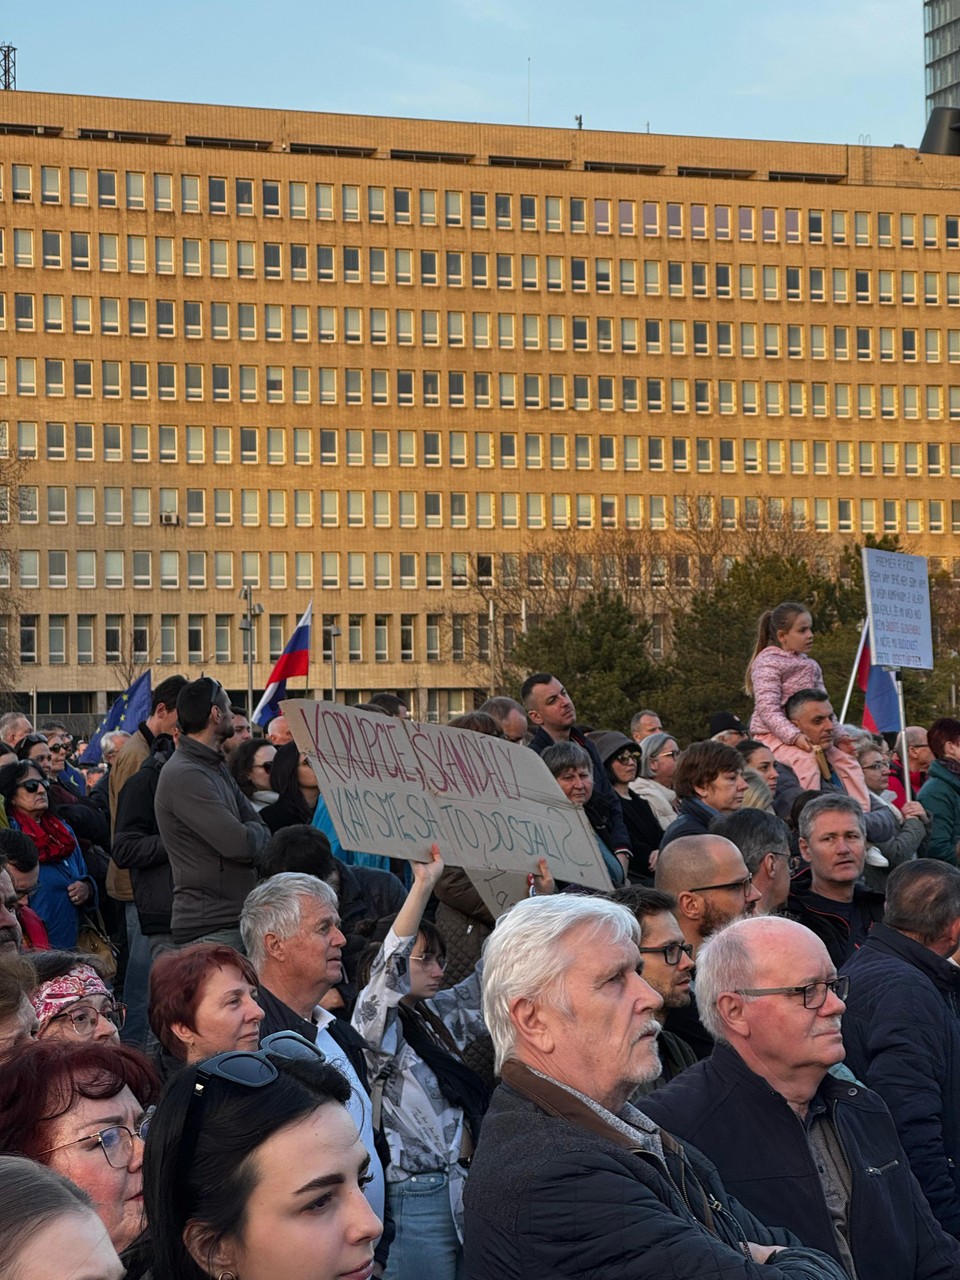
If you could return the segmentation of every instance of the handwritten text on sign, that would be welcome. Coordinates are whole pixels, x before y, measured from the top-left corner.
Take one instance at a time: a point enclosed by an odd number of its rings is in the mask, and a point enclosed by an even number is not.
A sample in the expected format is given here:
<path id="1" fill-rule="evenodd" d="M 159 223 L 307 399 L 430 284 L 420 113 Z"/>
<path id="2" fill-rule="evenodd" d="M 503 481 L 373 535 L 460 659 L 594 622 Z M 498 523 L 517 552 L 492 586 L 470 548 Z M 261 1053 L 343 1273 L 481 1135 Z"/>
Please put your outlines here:
<path id="1" fill-rule="evenodd" d="M 933 669 L 933 660 L 928 571 L 925 557 L 863 548 L 862 552 L 868 612 L 873 649 L 872 660 L 877 665 L 898 668 Z"/>
<path id="2" fill-rule="evenodd" d="M 525 747 L 474 732 L 382 716 L 333 703 L 287 700 L 282 705 L 299 748 L 309 755 L 333 823 L 345 849 L 422 860 L 435 841 L 450 864 L 493 870 L 533 872 L 540 857 L 546 858 L 555 878 L 598 888 L 609 888 L 610 880 L 584 812 L 571 805 L 537 755 Z"/>

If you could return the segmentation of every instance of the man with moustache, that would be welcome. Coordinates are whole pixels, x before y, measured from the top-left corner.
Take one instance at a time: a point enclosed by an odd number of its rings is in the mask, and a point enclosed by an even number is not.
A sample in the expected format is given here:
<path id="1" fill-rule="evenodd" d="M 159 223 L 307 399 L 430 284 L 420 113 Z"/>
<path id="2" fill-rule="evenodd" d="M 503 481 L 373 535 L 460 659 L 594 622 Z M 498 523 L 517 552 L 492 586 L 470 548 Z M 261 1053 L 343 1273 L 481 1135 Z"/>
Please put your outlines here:
<path id="1" fill-rule="evenodd" d="M 960 1273 L 960 1246 L 938 1226 L 905 1158 L 890 1114 L 878 1096 L 852 1080 L 829 1074 L 845 1058 L 840 1026 L 849 979 L 839 976 L 822 942 L 799 923 L 774 917 L 757 917 L 732 923 L 705 943 L 698 958 L 698 992 L 701 1015 L 717 1041 L 712 1054 L 640 1104 L 645 1114 L 714 1161 L 728 1191 L 763 1221 L 779 1223 L 841 1264 L 852 1280 L 942 1280 Z"/>
<path id="2" fill-rule="evenodd" d="M 501 1079 L 485 1118 L 464 1193 L 466 1280 L 525 1280 L 530 1277 L 606 1280 L 720 1280 L 842 1280 L 844 1272 L 832 1258 L 804 1246 L 786 1230 L 768 1227 L 730 1197 L 711 1163 L 650 1121 L 627 1101 L 637 1086 L 659 1074 L 656 1012 L 662 1000 L 641 975 L 640 926 L 630 911 L 604 898 L 558 895 L 523 900 L 500 918 L 484 950 L 483 1005 Z"/>
<path id="3" fill-rule="evenodd" d="M 196 941 L 216 941 L 243 950 L 238 921 L 244 900 L 256 884 L 258 859 L 271 833 L 230 774 L 221 747 L 234 731 L 229 698 L 219 682 L 206 675 L 184 686 L 177 698 L 177 715 L 181 733 L 176 751 L 160 772 L 155 795 L 155 815 L 161 841 L 170 860 L 174 891 L 171 926 L 174 943 L 179 946 Z"/>
<path id="4" fill-rule="evenodd" d="M 669 1010 L 687 1008 L 692 1000 L 693 946 L 686 941 L 674 914 L 677 904 L 672 895 L 645 886 L 629 885 L 615 891 L 611 898 L 632 912 L 641 927 L 641 943 L 639 950 L 643 958 L 643 975 L 645 980 L 661 997 L 662 1005 L 654 1015 L 661 1026 L 658 1045 L 662 1071 L 655 1081 L 639 1086 L 637 1094 L 645 1094 L 659 1088 L 697 1060 L 694 1050 L 673 1031 L 665 1029 L 664 1024 Z"/>

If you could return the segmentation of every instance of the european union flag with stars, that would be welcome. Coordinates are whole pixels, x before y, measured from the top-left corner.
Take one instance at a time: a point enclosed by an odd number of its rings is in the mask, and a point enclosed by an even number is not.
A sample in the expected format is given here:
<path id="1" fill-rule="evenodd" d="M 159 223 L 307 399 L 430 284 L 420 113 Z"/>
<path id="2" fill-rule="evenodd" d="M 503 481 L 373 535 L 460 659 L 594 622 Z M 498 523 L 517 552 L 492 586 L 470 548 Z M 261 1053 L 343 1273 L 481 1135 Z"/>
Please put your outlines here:
<path id="1" fill-rule="evenodd" d="M 119 729 L 134 733 L 141 722 L 149 716 L 152 702 L 151 675 L 149 669 L 132 684 L 113 703 L 91 739 L 78 764 L 97 764 L 101 759 L 100 741 L 104 733 Z"/>

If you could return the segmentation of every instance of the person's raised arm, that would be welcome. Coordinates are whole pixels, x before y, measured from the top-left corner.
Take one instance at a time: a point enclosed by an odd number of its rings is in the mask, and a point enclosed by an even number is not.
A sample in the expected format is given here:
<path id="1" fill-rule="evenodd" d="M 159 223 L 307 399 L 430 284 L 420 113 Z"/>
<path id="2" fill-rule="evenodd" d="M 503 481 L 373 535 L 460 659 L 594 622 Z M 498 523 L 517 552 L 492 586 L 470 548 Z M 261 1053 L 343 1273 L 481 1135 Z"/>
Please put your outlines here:
<path id="1" fill-rule="evenodd" d="M 417 935 L 423 914 L 434 888 L 444 869 L 444 864 L 438 847 L 435 843 L 430 849 L 430 862 L 410 862 L 413 882 L 403 906 L 397 915 L 392 930 L 398 938 L 405 938 Z"/>

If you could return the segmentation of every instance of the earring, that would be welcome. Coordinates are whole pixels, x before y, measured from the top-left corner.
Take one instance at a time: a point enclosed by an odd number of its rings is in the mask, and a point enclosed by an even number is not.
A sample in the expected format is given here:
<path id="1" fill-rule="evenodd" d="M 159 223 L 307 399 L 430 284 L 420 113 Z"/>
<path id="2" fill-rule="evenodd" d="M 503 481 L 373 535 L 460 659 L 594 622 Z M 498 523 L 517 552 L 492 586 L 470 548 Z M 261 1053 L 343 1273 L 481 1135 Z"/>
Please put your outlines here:
<path id="1" fill-rule="evenodd" d="M 217 1280 L 238 1280 L 238 1277 L 232 1271 L 224 1271 L 218 1274 Z"/>

